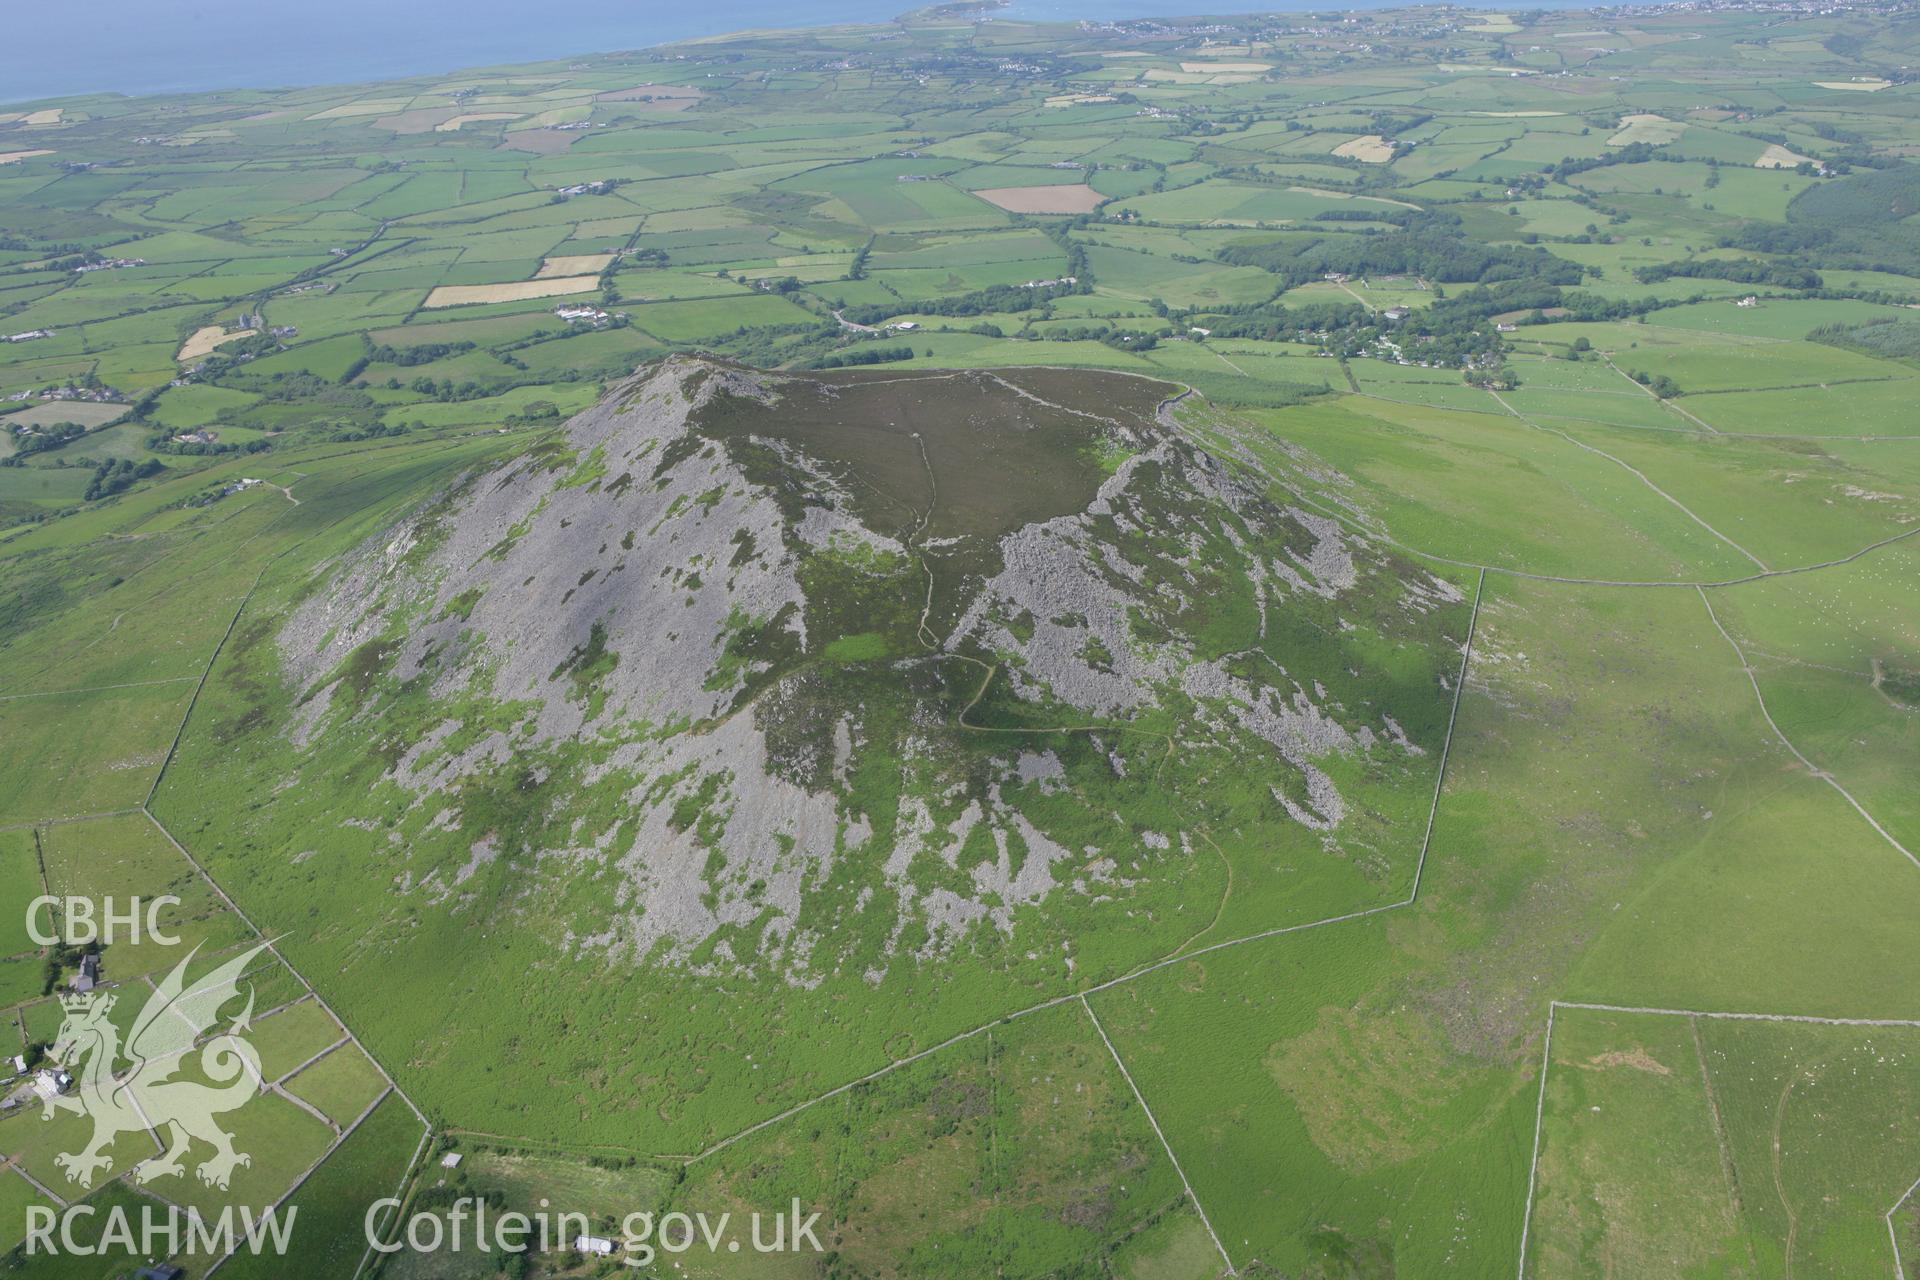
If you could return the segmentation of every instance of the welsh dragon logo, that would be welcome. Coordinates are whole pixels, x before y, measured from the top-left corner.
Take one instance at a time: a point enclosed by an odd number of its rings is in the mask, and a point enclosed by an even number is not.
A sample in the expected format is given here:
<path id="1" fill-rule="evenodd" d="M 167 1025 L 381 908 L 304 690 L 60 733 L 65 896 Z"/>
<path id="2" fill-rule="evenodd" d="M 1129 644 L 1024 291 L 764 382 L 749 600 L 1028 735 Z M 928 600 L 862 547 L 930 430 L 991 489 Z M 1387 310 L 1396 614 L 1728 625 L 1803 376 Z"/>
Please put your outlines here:
<path id="1" fill-rule="evenodd" d="M 242 973 L 265 948 L 264 942 L 186 986 L 185 972 L 198 948 L 168 974 L 144 1005 L 124 1037 L 110 1017 L 117 1000 L 113 994 L 64 997 L 65 1018 L 51 1056 L 78 1074 L 79 1084 L 71 1094 L 46 1097 L 43 1121 L 62 1111 L 77 1112 L 94 1120 L 93 1137 L 82 1151 L 56 1155 L 56 1162 L 70 1181 L 89 1188 L 97 1172 L 113 1163 L 106 1151 L 121 1133 L 172 1131 L 165 1153 L 140 1163 L 133 1175 L 142 1184 L 184 1173 L 186 1158 L 195 1139 L 214 1148 L 200 1164 L 196 1176 L 209 1186 L 225 1190 L 235 1169 L 252 1163 L 215 1120 L 218 1115 L 240 1109 L 264 1087 L 258 1052 L 241 1036 L 250 1029 L 254 997 L 250 986 L 244 1010 L 223 1030 L 215 1030 L 221 1009 L 237 998 Z"/>

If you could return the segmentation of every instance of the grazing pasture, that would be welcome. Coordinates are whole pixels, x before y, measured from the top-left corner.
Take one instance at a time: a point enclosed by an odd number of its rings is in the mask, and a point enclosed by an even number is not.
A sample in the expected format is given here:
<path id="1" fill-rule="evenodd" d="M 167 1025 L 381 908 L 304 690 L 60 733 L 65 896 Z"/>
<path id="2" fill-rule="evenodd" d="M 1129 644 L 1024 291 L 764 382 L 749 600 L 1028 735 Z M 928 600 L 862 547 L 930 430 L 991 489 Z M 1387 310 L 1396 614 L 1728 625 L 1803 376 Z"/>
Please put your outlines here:
<path id="1" fill-rule="evenodd" d="M 196 976 L 263 937 L 250 1035 L 270 1089 L 232 1124 L 255 1159 L 227 1188 L 155 1188 L 178 1203 L 300 1206 L 295 1255 L 222 1262 L 217 1278 L 356 1274 L 372 1199 L 576 1203 L 609 1235 L 629 1211 L 819 1209 L 834 1259 L 784 1259 L 793 1274 L 981 1276 L 1883 1275 L 1920 1257 L 1914 1178 L 1920 733 L 1920 340 L 1911 26 L 1862 7 L 1793 12 L 1735 3 L 1704 12 L 1263 14 L 1088 26 L 951 11 L 365 84 L 19 104 L 0 115 L 0 787 L 0 906 L 51 893 L 164 895 Z M 86 1126 L 0 1113 L 0 1252 L 44 1192 L 136 1207 L 150 1135 L 122 1134 L 91 1191 L 56 1164 Z M 41 953 L 14 912 L 0 921 L 0 1064 L 58 1038 L 77 955 Z M 150 939 L 108 944 L 99 963 L 122 1031 L 183 954 Z M 676 367 L 726 430 L 673 437 L 638 368 Z M 367 1275 L 490 1278 L 493 1267 L 402 1256 Z M 760 1259 L 692 1252 L 674 1275 L 786 1274 Z M 2 1259 L 0 1272 L 94 1280 L 102 1265 Z M 486 573 L 514 560 L 514 575 L 441 601 L 433 573 Z M 901 768 L 926 742 L 955 771 L 937 787 Z M 526 677 L 509 699 L 447 674 Z M 607 645 L 640 618 L 662 624 L 647 645 Z M 561 553 L 518 570 L 536 533 Z M 682 949 L 673 929 L 725 919 Z"/>

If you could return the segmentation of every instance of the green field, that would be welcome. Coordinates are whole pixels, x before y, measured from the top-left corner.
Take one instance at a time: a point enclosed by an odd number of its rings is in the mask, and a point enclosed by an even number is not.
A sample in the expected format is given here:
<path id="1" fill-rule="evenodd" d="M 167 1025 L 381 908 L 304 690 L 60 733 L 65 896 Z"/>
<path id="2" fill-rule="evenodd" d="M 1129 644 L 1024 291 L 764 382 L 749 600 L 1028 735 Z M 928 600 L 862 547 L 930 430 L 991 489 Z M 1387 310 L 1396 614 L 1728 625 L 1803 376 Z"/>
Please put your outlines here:
<path id="1" fill-rule="evenodd" d="M 117 1134 L 90 1188 L 66 1177 L 86 1119 L 42 1111 L 10 1059 L 80 1071 L 112 1033 L 125 1054 L 172 991 L 269 939 L 222 1010 L 175 1007 L 250 1044 L 261 1090 L 222 1121 L 247 1156 L 224 1188 L 165 1171 L 150 1190 L 174 1205 L 299 1208 L 293 1257 L 233 1257 L 217 1277 L 453 1280 L 627 1274 L 619 1259 L 366 1256 L 366 1207 L 388 1194 L 443 1222 L 461 1196 L 520 1212 L 573 1209 L 610 1237 L 629 1213 L 819 1211 L 825 1256 L 696 1249 L 634 1274 L 734 1277 L 1846 1278 L 1920 1273 L 1920 946 L 1920 141 L 1913 6 L 1729 4 L 1500 14 L 1443 8 L 1074 22 L 969 8 L 361 83 L 0 104 L 0 744 L 0 1144 L 0 1275 L 123 1280 L 133 1262 L 19 1257 L 25 1213 L 46 1196 L 138 1206 L 166 1116 Z M 66 1002 L 81 954 L 34 944 L 19 906 L 39 895 L 177 899 L 155 937 L 101 947 L 105 1023 Z M 226 1078 L 196 1051 L 174 1067 L 189 1090 Z"/>
<path id="2" fill-rule="evenodd" d="M 1541 1135 L 1540 1176 L 1530 1230 L 1530 1271 L 1541 1276 L 1586 1276 L 1607 1265 L 1638 1270 L 1680 1265 L 1704 1274 L 1866 1275 L 1885 1265 L 1888 1214 L 1912 1183 L 1909 1164 L 1892 1155 L 1915 1123 L 1914 1028 L 1868 1030 L 1800 1023 L 1740 1023 L 1675 1016 L 1628 1015 L 1561 1009 L 1556 1018 Z M 1649 1167 L 1641 1157 L 1650 1146 L 1664 1154 Z M 1623 1167 L 1647 1172 L 1621 1181 Z"/>

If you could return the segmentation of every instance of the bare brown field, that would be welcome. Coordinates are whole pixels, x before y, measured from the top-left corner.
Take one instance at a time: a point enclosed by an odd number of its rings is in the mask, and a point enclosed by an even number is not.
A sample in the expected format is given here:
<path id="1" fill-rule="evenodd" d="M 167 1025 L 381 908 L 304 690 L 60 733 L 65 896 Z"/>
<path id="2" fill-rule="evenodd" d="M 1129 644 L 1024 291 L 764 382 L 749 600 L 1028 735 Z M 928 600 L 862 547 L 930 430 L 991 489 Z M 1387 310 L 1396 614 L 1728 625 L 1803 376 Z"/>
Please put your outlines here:
<path id="1" fill-rule="evenodd" d="M 1006 211 L 1020 213 L 1051 214 L 1077 214 L 1094 210 L 1105 198 L 1084 183 L 984 189 L 972 193 Z"/>

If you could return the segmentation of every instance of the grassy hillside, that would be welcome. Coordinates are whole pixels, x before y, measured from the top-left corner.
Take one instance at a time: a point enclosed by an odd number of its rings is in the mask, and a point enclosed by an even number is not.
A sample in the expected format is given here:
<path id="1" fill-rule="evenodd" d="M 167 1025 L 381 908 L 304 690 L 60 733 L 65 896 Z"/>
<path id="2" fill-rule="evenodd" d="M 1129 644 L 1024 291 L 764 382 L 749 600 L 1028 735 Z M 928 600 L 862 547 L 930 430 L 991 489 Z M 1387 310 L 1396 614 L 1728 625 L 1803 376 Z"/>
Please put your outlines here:
<path id="1" fill-rule="evenodd" d="M 580 1211 L 585 1231 L 622 1238 L 628 1214 L 819 1211 L 822 1254 L 694 1247 L 666 1269 L 706 1276 L 1858 1276 L 1915 1271 L 1920 1241 L 1913 1177 L 1920 657 L 1913 534 L 1920 529 L 1912 13 L 1892 7 L 1489 13 L 1434 9 L 1063 26 L 962 10 L 374 84 L 26 104 L 0 113 L 0 671 L 0 898 L 166 894 L 195 978 L 243 954 L 263 1093 L 228 1122 L 253 1159 L 219 1187 L 165 1171 L 154 1132 L 120 1133 L 88 1186 L 66 1176 L 82 1120 L 0 1112 L 0 1272 L 109 1276 L 145 1260 L 24 1257 L 27 1212 L 53 1204 L 300 1207 L 293 1259 L 178 1257 L 189 1273 L 428 1277 L 594 1274 L 567 1244 L 536 1258 L 369 1251 L 364 1214 L 383 1195 L 449 1225 L 456 1200 Z M 80 1069 L 61 992 L 82 959 L 0 919 L 0 1058 Z M 108 1028 L 124 1039 L 184 954 L 150 938 L 103 949 Z"/>

